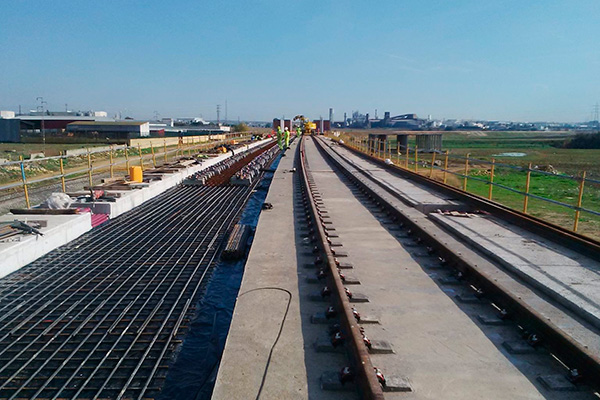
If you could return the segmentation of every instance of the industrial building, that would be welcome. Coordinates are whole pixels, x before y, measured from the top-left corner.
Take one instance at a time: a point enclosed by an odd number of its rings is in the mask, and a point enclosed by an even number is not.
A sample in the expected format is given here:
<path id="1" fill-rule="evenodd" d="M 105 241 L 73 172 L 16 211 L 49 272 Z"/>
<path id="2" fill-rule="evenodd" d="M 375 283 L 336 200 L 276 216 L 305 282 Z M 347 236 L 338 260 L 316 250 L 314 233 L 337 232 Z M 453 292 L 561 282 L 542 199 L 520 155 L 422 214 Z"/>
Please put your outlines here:
<path id="1" fill-rule="evenodd" d="M 120 141 L 133 138 L 146 137 L 150 137 L 150 124 L 146 121 L 76 121 L 67 125 L 66 132 L 67 136 L 73 136 L 84 137 L 93 140 L 100 140 L 107 139 Z"/>

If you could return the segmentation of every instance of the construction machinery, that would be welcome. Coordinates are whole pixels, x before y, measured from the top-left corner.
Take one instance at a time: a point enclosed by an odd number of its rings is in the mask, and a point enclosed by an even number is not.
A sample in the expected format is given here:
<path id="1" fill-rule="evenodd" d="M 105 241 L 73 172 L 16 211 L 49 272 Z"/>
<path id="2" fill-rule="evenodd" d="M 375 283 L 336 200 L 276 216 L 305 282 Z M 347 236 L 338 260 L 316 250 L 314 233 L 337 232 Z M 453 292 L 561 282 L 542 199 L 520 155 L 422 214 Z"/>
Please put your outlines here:
<path id="1" fill-rule="evenodd" d="M 315 132 L 317 128 L 315 123 L 306 118 L 302 115 L 298 115 L 293 118 L 293 121 L 300 121 L 302 128 L 303 135 L 304 134 L 311 134 Z"/>

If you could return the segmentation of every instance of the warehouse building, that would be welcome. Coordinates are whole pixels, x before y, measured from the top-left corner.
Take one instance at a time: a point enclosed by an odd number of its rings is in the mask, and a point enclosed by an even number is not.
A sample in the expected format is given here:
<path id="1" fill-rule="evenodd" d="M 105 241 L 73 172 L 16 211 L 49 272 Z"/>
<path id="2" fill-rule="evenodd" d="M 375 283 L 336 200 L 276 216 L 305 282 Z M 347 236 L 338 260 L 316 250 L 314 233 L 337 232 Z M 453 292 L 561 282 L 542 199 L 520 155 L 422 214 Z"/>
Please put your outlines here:
<path id="1" fill-rule="evenodd" d="M 150 137 L 150 124 L 146 121 L 77 121 L 68 124 L 66 128 L 66 132 L 68 136 L 84 137 L 95 141 L 105 139 L 123 141 L 134 138 L 146 137 Z"/>

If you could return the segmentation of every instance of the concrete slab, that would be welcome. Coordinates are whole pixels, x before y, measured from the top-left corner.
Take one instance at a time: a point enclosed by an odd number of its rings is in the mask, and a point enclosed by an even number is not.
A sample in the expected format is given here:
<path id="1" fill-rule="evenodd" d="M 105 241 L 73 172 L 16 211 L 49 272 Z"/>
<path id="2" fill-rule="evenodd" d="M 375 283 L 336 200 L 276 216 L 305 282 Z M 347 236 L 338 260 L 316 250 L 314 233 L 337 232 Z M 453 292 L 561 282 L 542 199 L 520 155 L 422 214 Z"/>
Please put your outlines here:
<path id="1" fill-rule="evenodd" d="M 257 398 L 264 376 L 264 382 L 260 396 L 261 400 L 298 399 L 357 399 L 353 393 L 324 392 L 321 388 L 320 377 L 326 370 L 337 370 L 343 366 L 345 357 L 337 353 L 317 353 L 312 345 L 324 331 L 324 325 L 311 323 L 311 315 L 326 311 L 326 304 L 306 302 L 307 295 L 316 286 L 306 282 L 306 277 L 314 274 L 314 269 L 306 269 L 302 266 L 315 260 L 312 254 L 304 255 L 303 235 L 298 229 L 294 229 L 293 174 L 284 172 L 293 168 L 294 151 L 298 143 L 294 142 L 286 157 L 282 158 L 265 201 L 273 204 L 273 209 L 262 211 L 248 259 L 225 348 L 220 365 L 212 398 L 217 400 L 246 399 Z M 274 343 L 281 328 L 280 335 L 276 345 Z M 284 316 L 289 301 L 289 309 Z"/>
<path id="2" fill-rule="evenodd" d="M 430 214 L 430 218 L 504 267 L 564 306 L 574 311 L 600 329 L 600 263 L 557 244 L 512 225 L 507 224 L 491 216 L 474 215 L 470 218 L 456 217 L 436 213 Z"/>
<path id="3" fill-rule="evenodd" d="M 0 221 L 13 221 L 17 219 L 24 222 L 28 220 L 37 220 L 46 221 L 46 226 L 39 229 L 43 234 L 43 236 L 31 235 L 21 235 L 17 237 L 19 241 L 0 243 L 0 278 L 5 276 L 34 261 L 38 258 L 59 247 L 77 238 L 88 231 L 92 229 L 91 214 L 87 211 L 86 213 L 70 215 L 17 215 L 7 214 L 0 216 Z"/>
<path id="4" fill-rule="evenodd" d="M 372 354 L 372 362 L 388 376 L 408 377 L 414 390 L 409 395 L 411 399 L 518 399 L 541 399 L 545 397 L 537 386 L 503 352 L 500 345 L 485 335 L 475 321 L 463 312 L 450 296 L 446 294 L 406 250 L 352 194 L 351 190 L 334 174 L 316 171 L 332 171 L 310 140 L 306 146 L 306 152 L 313 176 L 348 254 L 348 259 L 355 267 L 353 272 L 361 281 L 360 291 L 369 296 L 370 302 L 355 305 L 360 314 L 379 314 L 381 325 L 369 325 L 368 336 L 393 343 L 395 354 Z"/>
<path id="5" fill-rule="evenodd" d="M 350 151 L 340 146 L 334 144 L 326 138 L 325 142 L 336 154 L 339 158 L 351 166 L 355 172 L 359 167 L 367 176 L 380 182 L 389 190 L 402 198 L 405 203 L 423 212 L 430 212 L 437 209 L 457 209 L 462 206 L 445 195 L 431 193 L 431 191 L 419 184 L 399 177 L 382 168 L 378 165 L 368 160 L 361 158 Z"/>

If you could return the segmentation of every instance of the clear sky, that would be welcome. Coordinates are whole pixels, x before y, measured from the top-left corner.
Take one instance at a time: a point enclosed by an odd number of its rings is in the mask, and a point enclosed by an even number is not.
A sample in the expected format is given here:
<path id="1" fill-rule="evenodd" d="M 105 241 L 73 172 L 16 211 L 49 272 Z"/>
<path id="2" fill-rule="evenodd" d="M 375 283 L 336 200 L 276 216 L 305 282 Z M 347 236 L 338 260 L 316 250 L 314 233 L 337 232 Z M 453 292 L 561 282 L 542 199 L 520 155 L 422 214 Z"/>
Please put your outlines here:
<path id="1" fill-rule="evenodd" d="M 336 120 L 356 109 L 365 112 L 417 113 L 420 117 L 491 119 L 577 121 L 590 119 L 593 105 L 600 100 L 600 0 L 384 0 L 374 1 L 344 0 L 259 0 L 231 1 L 103 0 L 2 0 L 0 7 L 0 109 L 35 108 L 37 96 L 43 96 L 50 109 L 81 109 L 105 110 L 112 114 L 120 110 L 137 118 L 151 118 L 156 111 L 161 116 L 216 118 L 216 104 L 228 105 L 228 119 L 269 120 L 277 116 L 302 113 L 310 117 L 327 116 L 329 106 L 335 109 Z"/>

